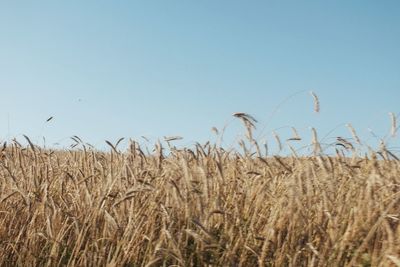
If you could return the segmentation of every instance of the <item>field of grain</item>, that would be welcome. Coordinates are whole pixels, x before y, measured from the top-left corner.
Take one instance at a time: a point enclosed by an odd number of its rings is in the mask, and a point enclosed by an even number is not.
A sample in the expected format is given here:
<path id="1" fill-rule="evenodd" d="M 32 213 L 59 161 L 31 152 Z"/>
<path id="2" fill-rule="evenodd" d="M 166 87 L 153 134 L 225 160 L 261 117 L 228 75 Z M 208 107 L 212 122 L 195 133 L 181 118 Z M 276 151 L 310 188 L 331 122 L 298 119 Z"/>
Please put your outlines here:
<path id="1" fill-rule="evenodd" d="M 345 157 L 339 153 L 335 156 L 316 155 L 308 157 L 283 157 L 227 151 L 210 143 L 197 145 L 191 149 L 177 149 L 172 146 L 167 154 L 159 143 L 150 154 L 136 142 L 131 141 L 128 149 L 121 151 L 111 143 L 109 152 L 95 151 L 76 138 L 77 147 L 65 151 L 45 149 L 31 143 L 25 147 L 15 141 L 2 147 L 0 164 L 0 266 L 400 266 L 400 164 L 388 151 L 370 152 L 368 157 Z M 251 141 L 251 120 L 243 114 L 235 114 L 246 124 Z"/>

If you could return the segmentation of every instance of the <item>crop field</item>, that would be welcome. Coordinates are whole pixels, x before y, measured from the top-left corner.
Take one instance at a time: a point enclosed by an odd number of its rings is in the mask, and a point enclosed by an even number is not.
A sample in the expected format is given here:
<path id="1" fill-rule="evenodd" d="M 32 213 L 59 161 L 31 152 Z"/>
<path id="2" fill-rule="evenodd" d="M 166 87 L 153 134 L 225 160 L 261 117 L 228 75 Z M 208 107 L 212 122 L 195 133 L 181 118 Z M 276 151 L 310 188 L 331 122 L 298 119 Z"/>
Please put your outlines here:
<path id="1" fill-rule="evenodd" d="M 279 1 L 275 0 L 243 1 L 219 0 L 185 1 L 24 1 L 0 1 L 0 221 L 0 267 L 322 267 L 400 267 L 400 0 Z"/>
<path id="2" fill-rule="evenodd" d="M 35 145 L 27 138 L 29 145 L 24 146 L 16 141 L 4 145 L 1 150 L 0 171 L 0 266 L 400 266 L 400 164 L 394 155 L 386 150 L 371 152 L 366 157 L 317 154 L 313 156 L 264 156 L 258 153 L 228 151 L 210 143 L 198 144 L 191 149 L 170 147 L 167 153 L 159 142 L 150 153 L 133 140 L 123 152 L 114 144 L 108 142 L 110 149 L 106 151 L 97 151 L 84 144 L 78 137 L 74 137 L 77 146 L 73 149 L 59 150 L 46 149 Z M 251 118 L 239 113 L 234 115 L 242 120 L 248 129 L 248 138 L 252 140 Z"/>

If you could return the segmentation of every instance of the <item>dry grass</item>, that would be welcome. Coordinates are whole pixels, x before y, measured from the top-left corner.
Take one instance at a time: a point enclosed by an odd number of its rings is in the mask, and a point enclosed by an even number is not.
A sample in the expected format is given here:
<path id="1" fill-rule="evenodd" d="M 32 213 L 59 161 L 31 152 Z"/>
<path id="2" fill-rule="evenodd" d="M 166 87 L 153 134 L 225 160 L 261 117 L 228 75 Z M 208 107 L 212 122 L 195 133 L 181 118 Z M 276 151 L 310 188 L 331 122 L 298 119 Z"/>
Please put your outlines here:
<path id="1" fill-rule="evenodd" d="M 45 150 L 30 143 L 26 149 L 15 142 L 2 150 L 0 165 L 0 265 L 9 266 L 245 266 L 400 266 L 400 165 L 398 161 L 374 153 L 368 158 L 345 158 L 339 154 L 335 157 L 316 155 L 312 157 L 263 157 L 227 151 L 209 144 L 179 150 L 171 146 L 171 154 L 166 156 L 161 143 L 157 143 L 152 154 L 146 153 L 136 142 L 132 142 L 128 150 L 121 152 L 116 145 L 108 142 L 112 148 L 109 153 L 99 152 L 79 144 L 80 150 L 56 151 Z M 252 120 L 242 115 L 251 139 Z M 315 133 L 314 146 L 319 146 Z"/>

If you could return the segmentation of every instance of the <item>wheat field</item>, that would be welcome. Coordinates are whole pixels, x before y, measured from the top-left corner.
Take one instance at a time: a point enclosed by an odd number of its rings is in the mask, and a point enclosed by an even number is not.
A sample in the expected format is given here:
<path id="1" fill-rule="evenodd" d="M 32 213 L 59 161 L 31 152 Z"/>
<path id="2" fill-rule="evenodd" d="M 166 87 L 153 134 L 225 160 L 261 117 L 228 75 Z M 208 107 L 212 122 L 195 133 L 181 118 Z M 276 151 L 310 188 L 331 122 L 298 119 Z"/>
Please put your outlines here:
<path id="1" fill-rule="evenodd" d="M 227 150 L 209 143 L 189 148 L 178 149 L 172 146 L 167 154 L 159 142 L 149 154 L 137 142 L 131 141 L 127 149 L 122 151 L 109 141 L 109 152 L 93 150 L 75 137 L 76 148 L 66 150 L 52 150 L 36 146 L 26 137 L 30 145 L 24 146 L 16 141 L 4 145 L 1 151 L 0 170 L 0 266 L 7 266 L 400 266 L 400 164 L 388 151 L 372 152 L 366 157 L 346 157 L 339 153 L 335 156 L 319 154 L 312 156 L 265 157 L 260 154 L 240 153 L 234 150 Z M 251 118 L 239 113 L 234 115 L 244 121 L 251 141 Z"/>

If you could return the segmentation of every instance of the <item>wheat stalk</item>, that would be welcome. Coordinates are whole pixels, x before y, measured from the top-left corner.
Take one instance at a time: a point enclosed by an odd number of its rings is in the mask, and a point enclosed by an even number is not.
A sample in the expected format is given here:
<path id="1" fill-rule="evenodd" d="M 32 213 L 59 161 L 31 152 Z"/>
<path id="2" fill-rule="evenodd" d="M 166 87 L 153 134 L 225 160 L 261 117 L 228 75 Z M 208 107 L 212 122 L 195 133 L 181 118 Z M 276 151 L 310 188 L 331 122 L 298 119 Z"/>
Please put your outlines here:
<path id="1" fill-rule="evenodd" d="M 318 96 L 312 91 L 310 91 L 310 93 L 313 99 L 314 105 L 314 112 L 319 113 L 320 111 L 320 102 Z"/>
<path id="2" fill-rule="evenodd" d="M 392 112 L 389 113 L 389 114 L 391 121 L 391 135 L 392 137 L 396 137 L 397 129 L 397 120 L 396 115 Z"/>
<path id="3" fill-rule="evenodd" d="M 356 143 L 360 145 L 361 143 L 360 139 L 357 134 L 355 130 L 351 124 L 349 123 L 350 124 L 346 124 L 346 126 L 349 130 L 353 138 L 356 142 Z"/>

